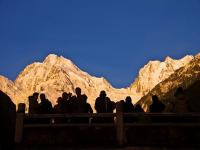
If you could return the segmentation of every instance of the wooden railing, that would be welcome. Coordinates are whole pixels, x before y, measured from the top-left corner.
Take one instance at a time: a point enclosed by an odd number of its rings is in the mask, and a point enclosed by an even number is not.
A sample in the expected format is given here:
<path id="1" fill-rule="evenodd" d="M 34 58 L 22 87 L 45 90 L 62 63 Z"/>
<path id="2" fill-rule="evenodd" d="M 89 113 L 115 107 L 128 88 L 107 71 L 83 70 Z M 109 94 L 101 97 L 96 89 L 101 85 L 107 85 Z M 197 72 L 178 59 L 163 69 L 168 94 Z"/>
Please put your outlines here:
<path id="1" fill-rule="evenodd" d="M 92 127 L 90 126 L 99 127 L 111 127 L 116 129 L 116 138 L 118 145 L 122 145 L 124 144 L 125 134 L 125 128 L 134 127 L 190 127 L 200 127 L 200 114 L 198 113 L 186 113 L 182 114 L 170 113 L 123 113 L 123 112 L 119 103 L 117 106 L 116 113 L 99 113 L 87 114 L 83 113 L 65 114 L 26 114 L 21 112 L 17 113 L 16 126 L 16 130 L 15 139 L 16 143 L 20 143 L 23 139 L 23 132 L 24 128 L 38 128 L 43 127 L 50 128 L 52 127 L 56 128 L 63 127 L 70 127 L 74 126 L 79 127 Z M 58 118 L 89 118 L 89 121 L 86 123 L 76 123 L 70 122 L 64 123 L 59 123 L 53 122 Z M 49 123 L 38 123 L 30 124 L 32 123 L 26 124 L 24 121 L 27 119 L 50 119 Z M 102 123 L 104 122 L 99 123 L 93 122 L 94 119 L 100 117 L 105 118 L 107 117 L 114 118 L 114 121 L 109 123 Z M 127 118 L 132 119 L 132 121 L 125 122 L 126 117 Z"/>

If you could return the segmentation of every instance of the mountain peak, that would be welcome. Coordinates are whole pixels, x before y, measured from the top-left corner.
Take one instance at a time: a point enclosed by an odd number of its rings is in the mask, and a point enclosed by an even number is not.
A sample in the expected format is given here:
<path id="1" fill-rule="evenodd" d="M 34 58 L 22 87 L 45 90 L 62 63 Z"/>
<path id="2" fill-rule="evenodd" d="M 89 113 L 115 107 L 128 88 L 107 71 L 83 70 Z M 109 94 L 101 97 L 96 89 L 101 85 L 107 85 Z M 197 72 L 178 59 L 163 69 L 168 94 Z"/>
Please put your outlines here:
<path id="1" fill-rule="evenodd" d="M 171 62 L 175 60 L 170 57 L 168 56 L 166 57 L 164 62 Z"/>
<path id="2" fill-rule="evenodd" d="M 136 88 L 136 92 L 145 94 L 147 93 L 159 83 L 167 78 L 172 74 L 178 69 L 184 66 L 190 62 L 193 58 L 193 56 L 187 55 L 181 59 L 177 60 L 170 58 L 172 57 L 167 56 L 163 62 L 156 60 L 152 61 L 148 61 L 150 62 L 142 68 L 140 69 L 138 77 L 136 82 L 133 82 L 135 83 L 130 86 L 132 86 L 131 88 L 135 87 Z M 135 84 L 137 85 L 134 85 Z"/>
<path id="3" fill-rule="evenodd" d="M 60 57 L 58 55 L 54 54 L 50 54 L 45 58 L 55 58 Z"/>
<path id="4" fill-rule="evenodd" d="M 50 54 L 45 58 L 44 63 L 52 64 L 56 64 L 55 63 L 59 57 L 56 55 L 54 54 Z"/>
<path id="5" fill-rule="evenodd" d="M 59 66 L 62 66 L 70 68 L 76 68 L 74 69 L 78 70 L 78 68 L 71 60 L 66 58 L 62 56 L 58 56 L 55 54 L 49 54 L 45 59 L 43 63 L 49 65 L 55 65 L 55 64 Z"/>

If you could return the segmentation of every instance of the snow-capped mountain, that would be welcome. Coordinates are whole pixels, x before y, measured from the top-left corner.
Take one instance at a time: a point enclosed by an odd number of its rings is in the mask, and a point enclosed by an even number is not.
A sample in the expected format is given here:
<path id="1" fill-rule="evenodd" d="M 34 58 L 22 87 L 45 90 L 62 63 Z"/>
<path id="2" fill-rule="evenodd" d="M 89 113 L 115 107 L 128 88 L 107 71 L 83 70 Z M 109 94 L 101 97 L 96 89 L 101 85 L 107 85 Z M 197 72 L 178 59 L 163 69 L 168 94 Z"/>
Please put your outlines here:
<path id="1" fill-rule="evenodd" d="M 141 99 L 138 103 L 140 103 L 147 111 L 151 102 L 151 96 L 153 95 L 157 95 L 160 99 L 161 100 L 167 104 L 174 96 L 174 93 L 178 87 L 182 87 L 185 89 L 186 89 L 195 83 L 200 80 L 200 54 L 197 54 L 190 62 L 177 70 L 167 78 L 158 84 L 147 94 L 143 97 Z"/>
<path id="2" fill-rule="evenodd" d="M 64 92 L 69 92 L 74 93 L 75 88 L 79 86 L 82 90 L 82 93 L 85 93 L 88 97 L 88 101 L 93 107 L 96 98 L 99 94 L 101 90 L 105 90 L 110 98 L 115 101 L 125 99 L 126 96 L 131 96 L 135 104 L 138 100 L 150 91 L 158 84 L 166 79 L 175 73 L 182 67 L 186 66 L 197 57 L 187 56 L 179 60 L 175 60 L 169 57 L 166 58 L 164 62 L 156 61 L 151 61 L 140 70 L 138 76 L 134 82 L 130 87 L 118 89 L 114 88 L 105 78 L 101 77 L 95 77 L 83 71 L 76 66 L 72 61 L 61 56 L 50 54 L 46 58 L 43 62 L 36 62 L 27 66 L 19 75 L 15 81 L 13 82 L 3 77 L 0 77 L 0 89 L 8 94 L 13 100 L 16 104 L 23 101 L 27 104 L 27 97 L 35 92 L 45 93 L 48 99 L 54 104 L 55 104 L 58 97 Z"/>

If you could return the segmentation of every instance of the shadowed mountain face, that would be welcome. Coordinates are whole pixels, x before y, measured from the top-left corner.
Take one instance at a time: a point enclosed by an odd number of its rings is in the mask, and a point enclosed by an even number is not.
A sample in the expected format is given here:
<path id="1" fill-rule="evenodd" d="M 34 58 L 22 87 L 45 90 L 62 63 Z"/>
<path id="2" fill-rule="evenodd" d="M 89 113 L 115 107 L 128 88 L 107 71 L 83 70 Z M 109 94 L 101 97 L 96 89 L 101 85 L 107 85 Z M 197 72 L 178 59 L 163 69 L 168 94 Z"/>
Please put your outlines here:
<path id="1" fill-rule="evenodd" d="M 140 70 L 135 82 L 130 85 L 130 87 L 119 89 L 114 88 L 106 79 L 102 77 L 100 78 L 92 76 L 78 68 L 73 62 L 61 56 L 61 57 L 51 54 L 41 63 L 34 63 L 28 66 L 21 72 L 17 78 L 14 83 L 11 81 L 1 76 L 0 89 L 6 93 L 12 98 L 15 103 L 23 102 L 27 103 L 27 97 L 34 92 L 46 93 L 48 99 L 49 99 L 54 105 L 57 99 L 64 91 L 74 93 L 75 88 L 79 86 L 82 90 L 82 93 L 85 93 L 88 97 L 88 102 L 93 106 L 96 98 L 101 90 L 106 90 L 107 94 L 112 100 L 117 101 L 123 99 L 127 96 L 130 95 L 135 103 L 143 96 L 153 89 L 156 85 L 172 76 L 182 67 L 187 67 L 191 61 L 194 62 L 194 56 L 186 56 L 179 60 L 174 60 L 168 56 L 164 62 L 156 61 L 151 61 Z"/>
<path id="2" fill-rule="evenodd" d="M 186 95 L 190 95 L 189 98 L 192 95 L 187 91 L 192 91 L 194 92 L 189 92 L 192 93 L 193 94 L 197 92 L 198 93 L 197 89 L 200 89 L 200 83 L 199 85 L 200 75 L 200 54 L 198 54 L 186 65 L 182 67 L 177 70 L 166 79 L 158 84 L 147 94 L 138 101 L 138 103 L 140 103 L 144 109 L 148 111 L 149 107 L 151 103 L 151 99 L 152 95 L 158 95 L 160 100 L 162 100 L 167 106 L 174 98 L 174 94 L 176 90 L 179 87 L 184 87 L 182 88 L 186 89 Z M 193 99 L 195 99 L 194 98 L 190 98 Z M 195 103 L 197 102 L 192 102 Z"/>

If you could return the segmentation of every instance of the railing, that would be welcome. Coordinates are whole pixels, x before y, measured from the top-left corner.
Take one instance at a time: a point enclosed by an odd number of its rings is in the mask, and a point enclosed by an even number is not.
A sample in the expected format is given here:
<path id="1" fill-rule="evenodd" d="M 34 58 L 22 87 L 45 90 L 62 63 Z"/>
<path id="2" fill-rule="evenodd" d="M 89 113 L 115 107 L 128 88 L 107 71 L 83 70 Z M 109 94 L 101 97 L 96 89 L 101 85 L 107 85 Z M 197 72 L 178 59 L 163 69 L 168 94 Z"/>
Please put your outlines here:
<path id="1" fill-rule="evenodd" d="M 115 125 L 113 121 L 113 123 L 93 123 L 92 120 L 94 118 L 105 118 L 109 117 L 113 118 L 117 116 L 116 115 L 115 113 L 103 113 L 99 114 L 95 113 L 94 114 L 80 113 L 73 113 L 69 114 L 26 114 L 24 115 L 24 119 L 50 119 L 48 125 L 47 123 L 45 124 L 24 124 L 25 129 L 26 128 L 39 127 L 62 127 L 77 126 L 81 126 L 79 127 L 86 126 L 88 127 L 93 126 L 97 126 L 101 127 L 106 126 L 113 126 Z M 88 120 L 88 122 L 86 123 L 80 123 L 66 122 L 65 120 L 65 123 L 61 121 L 61 123 L 57 122 L 56 123 L 56 119 L 65 119 L 74 118 L 87 118 Z"/>
<path id="2" fill-rule="evenodd" d="M 16 132 L 15 139 L 16 143 L 20 143 L 23 139 L 23 132 L 24 128 L 38 128 L 43 127 L 50 128 L 55 127 L 53 128 L 66 127 L 92 127 L 90 126 L 99 127 L 112 127 L 116 129 L 116 138 L 118 145 L 122 145 L 124 144 L 125 134 L 125 128 L 134 127 L 200 127 L 200 114 L 198 113 L 186 113 L 182 114 L 168 113 L 123 113 L 122 109 L 120 104 L 117 105 L 116 113 L 105 113 L 83 114 L 85 113 L 77 114 L 79 113 L 73 114 L 33 114 L 17 113 L 16 128 Z M 80 123 L 66 122 L 56 123 L 55 120 L 59 118 L 63 119 L 66 118 L 89 118 L 89 121 L 86 123 Z M 41 123 L 27 124 L 23 121 L 27 119 L 49 119 L 49 123 L 44 123 L 46 124 Z M 102 118 L 100 117 L 105 118 L 107 117 L 114 118 L 113 122 L 106 123 L 102 122 L 98 123 L 92 121 L 96 118 Z M 127 118 L 131 119 L 131 121 L 126 121 Z"/>

